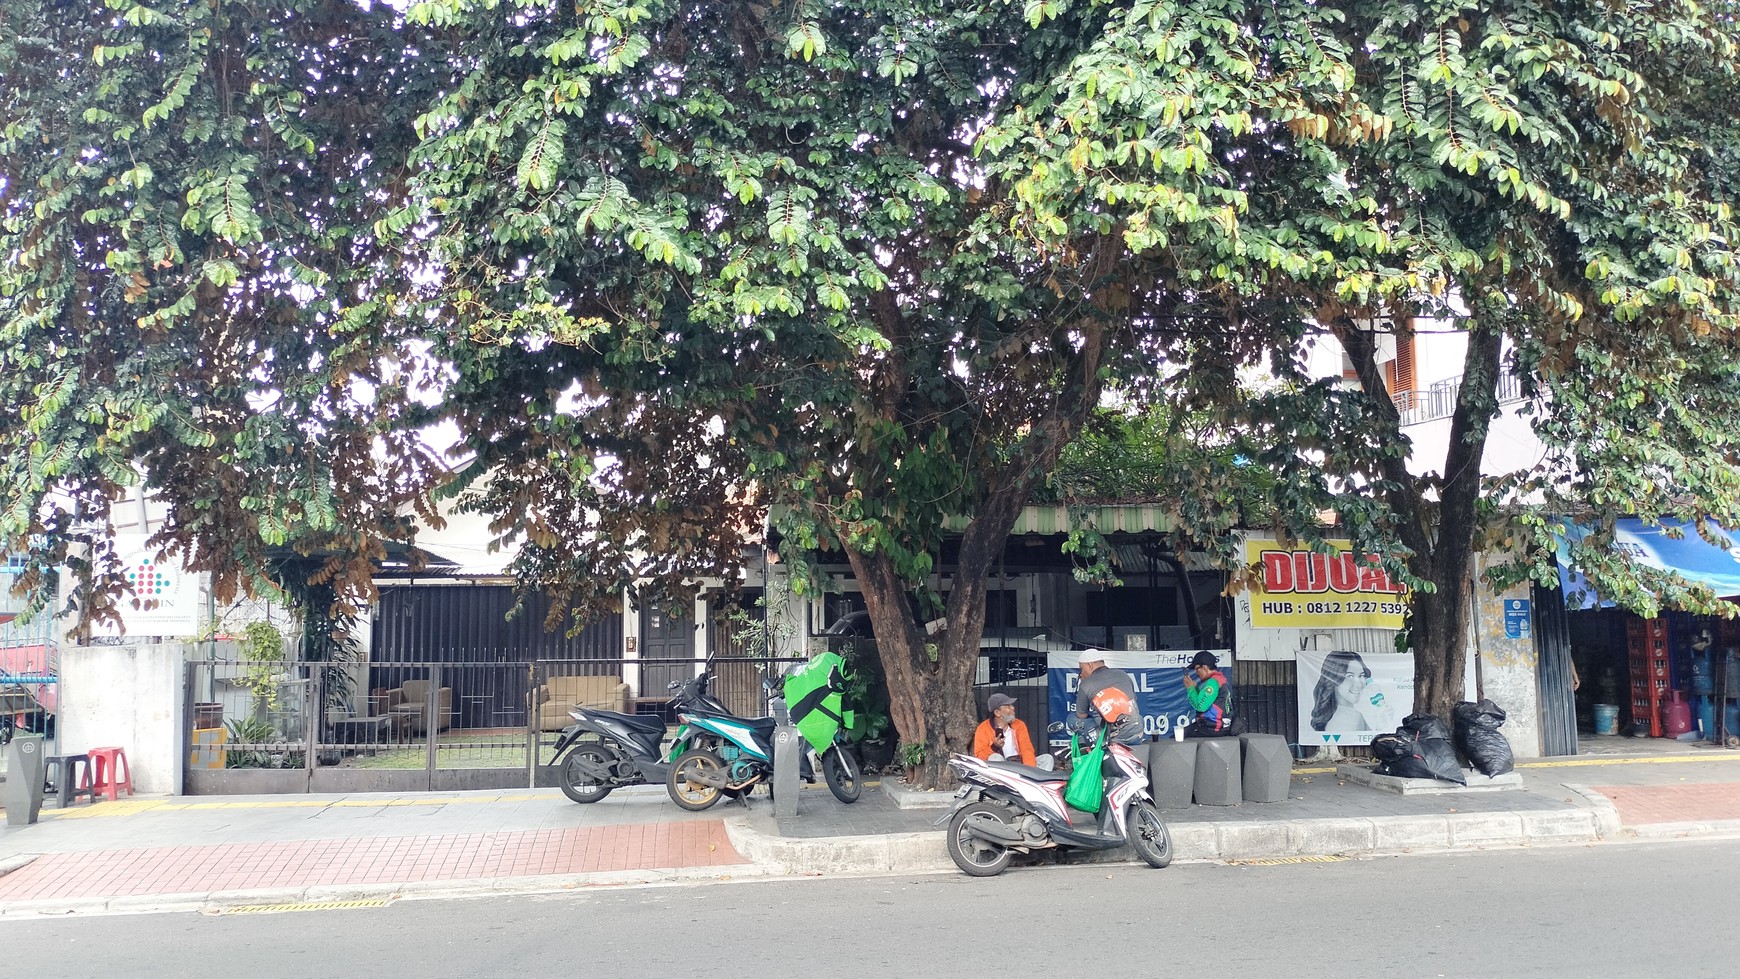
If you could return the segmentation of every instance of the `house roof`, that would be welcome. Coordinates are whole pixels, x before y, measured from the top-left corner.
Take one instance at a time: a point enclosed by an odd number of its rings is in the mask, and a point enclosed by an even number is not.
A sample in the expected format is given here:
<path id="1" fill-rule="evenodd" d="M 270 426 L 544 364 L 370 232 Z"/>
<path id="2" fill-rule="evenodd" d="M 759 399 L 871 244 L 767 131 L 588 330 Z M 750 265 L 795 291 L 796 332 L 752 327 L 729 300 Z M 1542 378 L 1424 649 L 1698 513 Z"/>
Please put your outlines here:
<path id="1" fill-rule="evenodd" d="M 1171 532 L 1177 524 L 1163 507 L 1154 505 L 1092 505 L 1084 507 L 1072 507 L 1061 505 L 1028 505 L 1023 508 L 1010 532 L 1011 536 L 1032 533 L 1043 535 L 1063 534 L 1082 527 L 1091 527 L 1103 534 Z M 966 518 L 955 517 L 944 521 L 945 529 L 957 532 L 966 529 Z M 1072 509 L 1081 519 L 1072 518 Z"/>

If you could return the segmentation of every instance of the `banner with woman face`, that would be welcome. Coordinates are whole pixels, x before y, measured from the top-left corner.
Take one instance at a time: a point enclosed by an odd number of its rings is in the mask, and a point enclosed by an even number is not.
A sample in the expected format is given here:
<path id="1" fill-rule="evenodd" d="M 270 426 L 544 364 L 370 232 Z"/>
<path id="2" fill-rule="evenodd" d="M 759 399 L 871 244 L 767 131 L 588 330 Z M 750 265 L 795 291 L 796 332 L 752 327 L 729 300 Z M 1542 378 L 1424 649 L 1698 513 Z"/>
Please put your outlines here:
<path id="1" fill-rule="evenodd" d="M 1300 746 L 1329 744 L 1344 745 L 1368 745 L 1376 734 L 1393 732 L 1413 709 L 1414 657 L 1406 654 L 1381 654 L 1301 650 L 1297 655 L 1297 679 Z"/>

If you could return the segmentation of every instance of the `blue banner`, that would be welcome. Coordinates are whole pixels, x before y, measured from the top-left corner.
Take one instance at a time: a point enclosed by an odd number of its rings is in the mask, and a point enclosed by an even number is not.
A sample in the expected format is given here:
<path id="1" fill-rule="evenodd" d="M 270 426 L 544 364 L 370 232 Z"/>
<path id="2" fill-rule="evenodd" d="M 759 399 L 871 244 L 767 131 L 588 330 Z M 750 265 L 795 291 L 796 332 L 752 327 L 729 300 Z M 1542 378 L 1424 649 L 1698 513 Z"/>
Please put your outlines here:
<path id="1" fill-rule="evenodd" d="M 1195 716 L 1188 703 L 1182 675 L 1198 650 L 1130 651 L 1106 650 L 1105 663 L 1129 673 L 1135 686 L 1137 707 L 1141 714 L 1144 736 L 1171 738 L 1174 727 L 1188 724 Z M 1072 716 L 1079 675 L 1078 652 L 1052 652 L 1048 655 L 1049 713 L 1053 722 Z M 1220 664 L 1218 668 L 1231 682 L 1235 680 L 1229 650 L 1211 650 Z M 1068 744 L 1068 734 L 1051 736 L 1052 745 Z"/>
<path id="2" fill-rule="evenodd" d="M 1650 526 L 1635 518 L 1624 518 L 1616 521 L 1614 546 L 1642 565 L 1677 574 L 1695 583 L 1707 585 L 1719 596 L 1740 596 L 1740 537 L 1716 524 L 1710 524 L 1716 536 L 1728 538 L 1735 546 L 1725 550 L 1707 543 L 1690 522 L 1664 521 L 1662 525 Z M 1571 564 L 1568 541 L 1581 541 L 1588 531 L 1586 526 L 1572 525 L 1560 542 L 1559 553 L 1562 587 L 1573 608 L 1589 608 L 1612 605 L 1600 597 Z M 1684 535 L 1678 540 L 1667 536 L 1666 527 L 1673 527 Z"/>

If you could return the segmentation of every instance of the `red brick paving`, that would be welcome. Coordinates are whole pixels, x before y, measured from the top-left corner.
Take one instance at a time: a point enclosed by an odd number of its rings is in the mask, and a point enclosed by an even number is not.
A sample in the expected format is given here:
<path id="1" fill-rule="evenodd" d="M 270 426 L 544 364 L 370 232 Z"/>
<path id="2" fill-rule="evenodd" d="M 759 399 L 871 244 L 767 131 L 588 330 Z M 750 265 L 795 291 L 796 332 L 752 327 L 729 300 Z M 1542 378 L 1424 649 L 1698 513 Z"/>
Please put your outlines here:
<path id="1" fill-rule="evenodd" d="M 1601 793 L 1615 803 L 1624 825 L 1740 819 L 1740 783 L 1694 783 L 1677 785 L 1595 787 L 1594 791 Z"/>
<path id="2" fill-rule="evenodd" d="M 744 864 L 717 819 L 658 824 L 635 824 L 571 829 L 432 836 L 358 838 L 59 853 L 46 855 L 0 879 L 0 901 L 52 898 L 107 897 L 368 883 L 390 883 Z"/>

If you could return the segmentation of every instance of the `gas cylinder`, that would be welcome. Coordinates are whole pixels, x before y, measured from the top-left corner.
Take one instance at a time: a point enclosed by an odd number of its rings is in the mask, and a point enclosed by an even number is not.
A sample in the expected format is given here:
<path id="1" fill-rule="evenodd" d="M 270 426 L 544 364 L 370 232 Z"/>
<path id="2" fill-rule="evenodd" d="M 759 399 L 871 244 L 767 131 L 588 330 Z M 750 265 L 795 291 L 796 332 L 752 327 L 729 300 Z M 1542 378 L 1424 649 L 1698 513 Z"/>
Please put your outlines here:
<path id="1" fill-rule="evenodd" d="M 1673 738 L 1688 732 L 1692 729 L 1690 705 L 1683 699 L 1680 690 L 1671 691 L 1671 700 L 1663 706 L 1663 728 L 1664 736 Z"/>

